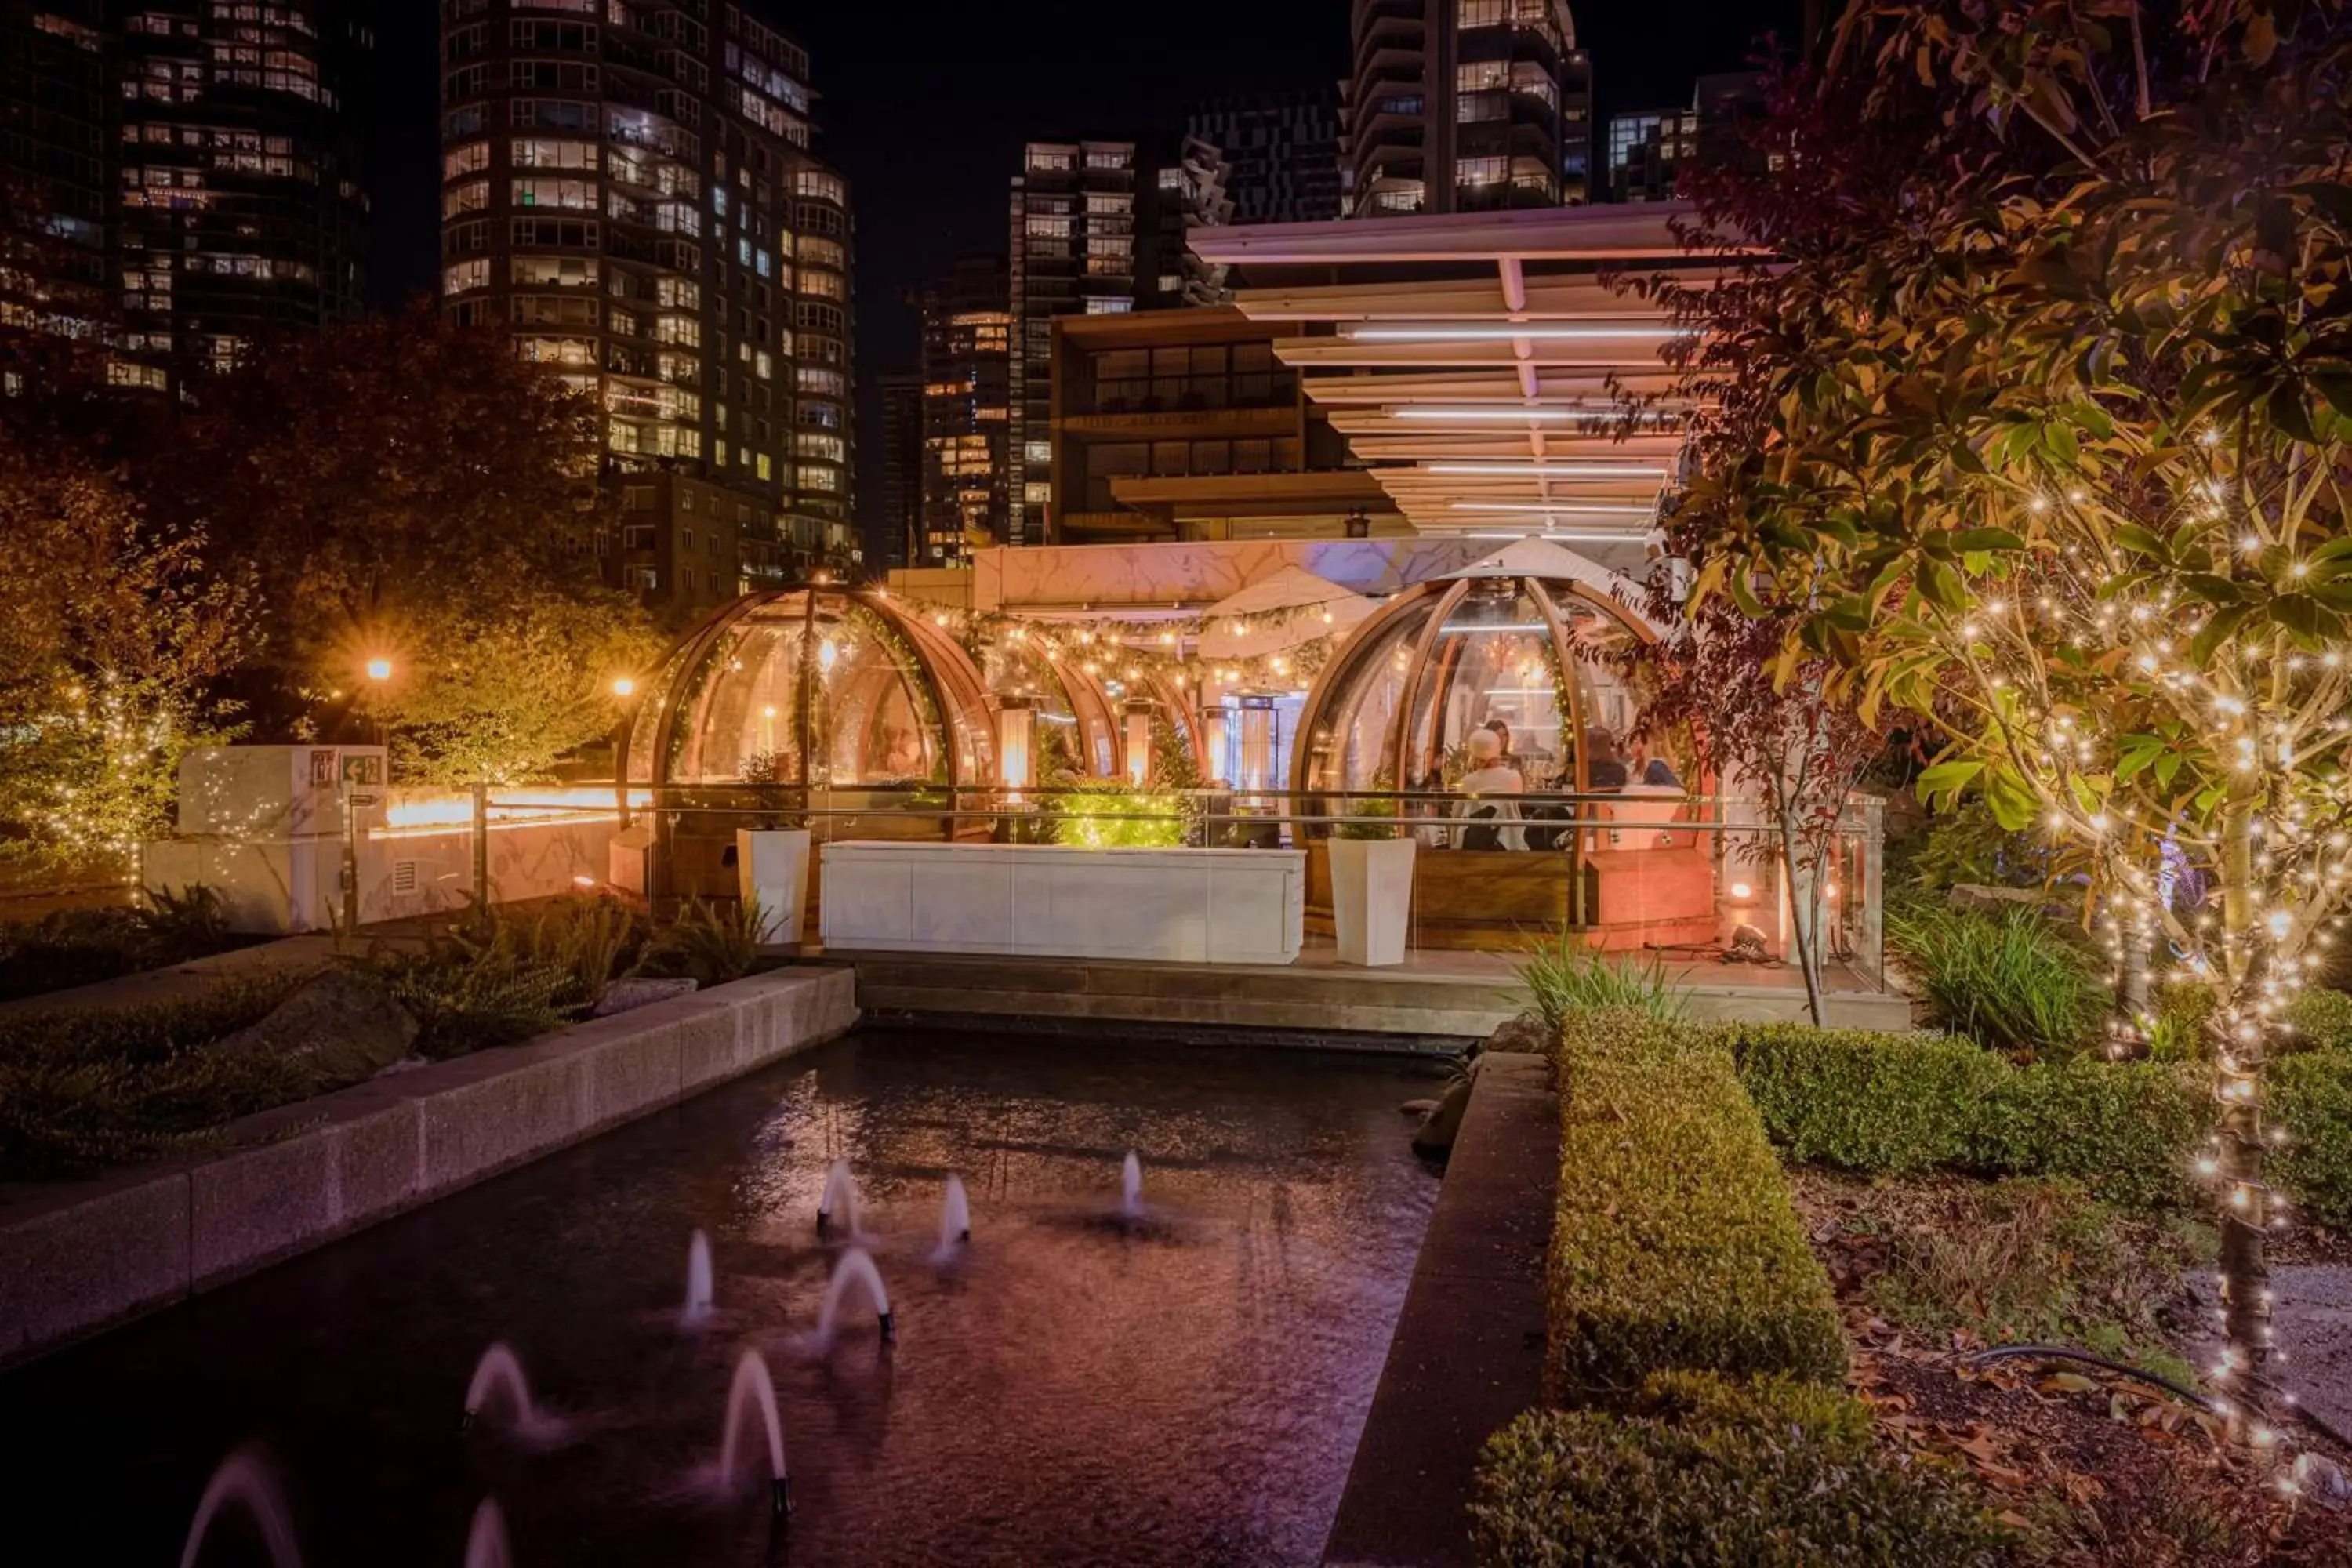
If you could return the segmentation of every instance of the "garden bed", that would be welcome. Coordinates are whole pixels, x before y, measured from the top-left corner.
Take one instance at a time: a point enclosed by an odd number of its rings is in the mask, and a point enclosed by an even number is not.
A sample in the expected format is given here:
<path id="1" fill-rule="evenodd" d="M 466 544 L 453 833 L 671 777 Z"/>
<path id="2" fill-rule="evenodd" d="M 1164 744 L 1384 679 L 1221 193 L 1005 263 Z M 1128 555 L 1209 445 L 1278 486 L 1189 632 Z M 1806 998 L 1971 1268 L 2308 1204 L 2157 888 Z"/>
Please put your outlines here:
<path id="1" fill-rule="evenodd" d="M 2257 1468 L 2220 1440 L 2222 1424 L 2189 1400 L 2084 1363 L 2027 1358 L 1979 1365 L 1970 1359 L 1995 1344 L 2042 1343 L 2085 1349 L 2184 1384 L 2195 1377 L 2185 1355 L 2199 1335 L 2189 1271 L 2210 1266 L 2210 1229 L 2178 1213 L 2126 1210 L 2099 1203 L 2064 1180 L 1864 1179 L 1801 1170 L 1790 1177 L 1812 1246 L 1832 1279 L 1853 1355 L 1849 1384 L 1871 1409 L 1879 1447 L 1967 1468 L 2015 1534 L 2014 1560 L 2064 1568 L 2284 1568 L 2352 1562 L 2352 1514 L 2286 1506 Z"/>
<path id="2" fill-rule="evenodd" d="M 1481 1559 L 1491 1563 L 1717 1563 L 2049 1564 L 2068 1568 L 2259 1564 L 2288 1568 L 2352 1562 L 2352 1514 L 2285 1500 L 2252 1466 L 2217 1441 L 2219 1424 L 2196 1397 L 2056 1359 L 1972 1363 L 1992 1345 L 2043 1343 L 2083 1349 L 2188 1384 L 2199 1310 L 2188 1285 L 2213 1251 L 2188 1174 L 2206 1122 L 2192 1067 L 2080 1060 L 2023 1065 L 1947 1037 L 1677 1023 L 1663 994 L 1647 1009 L 1567 1013 L 1559 1054 L 1563 1160 L 1551 1265 L 1549 1393 L 1559 1408 L 1529 1412 L 1490 1443 L 1472 1514 Z M 2309 1187 L 2308 1208 L 2340 1204 L 2341 1132 L 2327 1115 L 2344 1065 L 2320 1042 L 2280 1092 L 2306 1125 L 2287 1171 Z M 1772 1145 L 1821 1165 L 1783 1175 Z M 2320 1232 L 2298 1250 L 2330 1248 Z"/>
<path id="3" fill-rule="evenodd" d="M 614 1006 L 614 988 L 641 976 L 710 985 L 739 978 L 759 966 L 755 916 L 694 906 L 661 930 L 616 903 L 583 898 L 522 914 L 500 912 L 430 928 L 415 939 L 351 949 L 328 961 L 227 973 L 168 999 L 130 1005 L 16 1010 L 0 1016 L 0 1182 L 58 1179 L 208 1151 L 231 1121 L 348 1087 L 388 1068 L 453 1058 L 542 1036 Z M 304 1021 L 287 1018 L 332 972 L 344 994 Z"/>

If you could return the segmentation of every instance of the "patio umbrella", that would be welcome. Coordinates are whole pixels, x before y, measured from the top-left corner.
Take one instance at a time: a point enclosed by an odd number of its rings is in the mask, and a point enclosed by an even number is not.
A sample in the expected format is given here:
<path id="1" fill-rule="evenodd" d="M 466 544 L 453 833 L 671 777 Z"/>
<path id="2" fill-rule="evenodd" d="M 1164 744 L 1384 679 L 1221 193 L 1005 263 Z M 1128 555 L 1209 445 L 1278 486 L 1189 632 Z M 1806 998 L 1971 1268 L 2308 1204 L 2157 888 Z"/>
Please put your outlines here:
<path id="1" fill-rule="evenodd" d="M 1297 565 L 1286 565 L 1275 574 L 1240 590 L 1204 611 L 1200 652 L 1204 660 L 1242 659 L 1282 652 L 1320 637 L 1345 634 L 1378 608 L 1372 601 Z"/>

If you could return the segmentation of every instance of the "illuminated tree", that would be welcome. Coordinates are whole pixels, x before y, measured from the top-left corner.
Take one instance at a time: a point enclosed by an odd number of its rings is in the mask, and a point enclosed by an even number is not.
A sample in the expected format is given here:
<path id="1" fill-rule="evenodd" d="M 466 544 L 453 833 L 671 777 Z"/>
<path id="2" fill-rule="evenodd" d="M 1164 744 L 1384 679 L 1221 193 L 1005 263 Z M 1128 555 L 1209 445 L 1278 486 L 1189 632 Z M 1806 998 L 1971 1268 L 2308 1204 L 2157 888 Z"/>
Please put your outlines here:
<path id="1" fill-rule="evenodd" d="M 200 387 L 201 403 L 174 444 L 140 471 L 157 511 L 202 527 L 216 563 L 249 563 L 257 574 L 268 640 L 244 689 L 269 731 L 319 727 L 355 736 L 368 661 L 386 658 L 401 673 L 383 710 L 428 728 L 426 759 L 500 775 L 541 767 L 554 737 L 600 733 L 608 723 L 609 666 L 531 668 L 538 649 L 572 661 L 641 639 L 646 621 L 633 602 L 603 587 L 594 536 L 608 522 L 595 481 L 602 448 L 599 410 L 542 368 L 520 362 L 505 333 L 452 327 L 423 307 L 398 318 L 351 323 L 317 337 L 267 346 L 237 372 Z"/>
<path id="2" fill-rule="evenodd" d="M 2321 963 L 2351 879 L 2352 550 L 2344 489 L 2352 416 L 2352 141 L 2345 107 L 2352 49 L 2334 3 L 2273 11 L 2219 0 L 2155 14 L 2126 1 L 1874 5 L 1857 1 L 1841 26 L 1825 79 L 1784 80 L 1756 169 L 1695 181 L 1705 230 L 1772 252 L 1723 290 L 1674 292 L 1696 380 L 1719 399 L 1675 532 L 1700 558 L 1697 595 L 1798 611 L 1772 666 L 1780 683 L 1823 658 L 1865 716 L 1896 705 L 1941 731 L 1949 747 L 1921 782 L 1937 797 L 1977 789 L 2005 826 L 2045 826 L 2064 868 L 2086 875 L 2123 974 L 2159 950 L 2216 996 L 2213 1030 L 2229 1359 L 2222 1373 L 2259 1406 L 2273 1389 L 2263 1237 L 2283 1206 L 2264 1183 L 2264 1072 L 2288 999 Z M 2175 888 L 2182 866 L 2211 882 L 2194 907 Z"/>
<path id="3" fill-rule="evenodd" d="M 118 481 L 49 442 L 35 444 L 0 422 L 0 825 L 15 855 L 127 868 L 142 843 L 169 831 L 179 759 L 189 747 L 227 740 L 228 709 L 207 699 L 207 688 L 251 645 L 248 601 L 236 581 L 203 572 L 200 537 L 152 528 Z"/>

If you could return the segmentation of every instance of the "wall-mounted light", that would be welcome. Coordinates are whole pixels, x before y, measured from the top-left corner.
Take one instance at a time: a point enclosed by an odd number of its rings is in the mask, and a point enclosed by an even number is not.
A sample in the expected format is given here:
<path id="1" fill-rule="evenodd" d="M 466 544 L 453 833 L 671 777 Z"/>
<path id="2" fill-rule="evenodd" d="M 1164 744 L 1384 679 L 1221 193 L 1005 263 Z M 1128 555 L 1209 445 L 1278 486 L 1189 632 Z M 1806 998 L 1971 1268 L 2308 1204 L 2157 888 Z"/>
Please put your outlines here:
<path id="1" fill-rule="evenodd" d="M 1158 707 L 1151 700 L 1139 698 L 1127 700 L 1123 706 L 1128 778 L 1130 784 L 1140 788 L 1150 779 L 1152 767 L 1152 721 Z"/>

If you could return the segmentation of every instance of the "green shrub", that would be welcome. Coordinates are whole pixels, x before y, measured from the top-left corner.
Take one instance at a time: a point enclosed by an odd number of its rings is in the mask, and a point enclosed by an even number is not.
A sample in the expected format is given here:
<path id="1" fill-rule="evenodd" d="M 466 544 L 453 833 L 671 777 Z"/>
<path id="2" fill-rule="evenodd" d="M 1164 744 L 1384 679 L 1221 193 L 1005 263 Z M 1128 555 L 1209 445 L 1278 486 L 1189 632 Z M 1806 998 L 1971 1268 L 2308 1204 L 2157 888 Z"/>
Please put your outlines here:
<path id="1" fill-rule="evenodd" d="M 1626 1417 L 1601 1412 L 1529 1412 L 1487 1442 L 1470 1510 L 1479 1562 L 1504 1568 L 1811 1568 L 1832 1563 L 1889 1568 L 1978 1568 L 1999 1561 L 2008 1537 L 1988 1518 L 1979 1493 L 1963 1476 L 1925 1461 L 1905 1462 L 1871 1444 L 1868 1412 L 1848 1396 L 1778 1380 L 1742 1387 L 1687 1378 L 1658 1394 L 1659 1413 Z"/>
<path id="2" fill-rule="evenodd" d="M 2073 1056 L 2095 1036 L 2110 1000 L 2088 954 L 2038 912 L 2023 910 L 2000 918 L 1928 906 L 1888 914 L 1885 929 L 1887 944 L 1915 977 L 1935 1023 L 1993 1049 L 2061 1058 Z"/>
<path id="3" fill-rule="evenodd" d="M 1187 837 L 1186 801 L 1179 795 L 1139 789 L 1118 780 L 1084 780 L 1055 798 L 1057 842 L 1064 845 L 1093 848 L 1119 847 L 1171 847 L 1183 846 Z"/>
<path id="4" fill-rule="evenodd" d="M 277 1058 L 221 1058 L 202 1047 L 260 1019 L 309 976 L 291 972 L 226 981 L 184 1000 L 139 1007 L 16 1015 L 0 1021 L 0 1181 L 58 1177 L 192 1151 L 228 1121 L 300 1098 L 314 1088 L 308 1069 Z"/>
<path id="5" fill-rule="evenodd" d="M 1564 1027 L 1572 1015 L 1601 1009 L 1630 1010 L 1659 1022 L 1680 1022 L 1686 1010 L 1686 994 L 1670 982 L 1662 954 L 1641 960 L 1607 958 L 1585 944 L 1575 931 L 1557 931 L 1534 946 L 1517 972 L 1522 983 L 1529 987 L 1549 1027 L 1555 1032 Z"/>
<path id="6" fill-rule="evenodd" d="M 2331 1050 L 2299 1054 L 2272 1064 L 2269 1087 L 2277 1121 L 2288 1132 L 2288 1142 L 2274 1155 L 2275 1175 L 2297 1197 L 2306 1215 L 2339 1230 L 2352 1230 L 2352 1052 Z"/>
<path id="7" fill-rule="evenodd" d="M 706 903 L 698 899 L 688 901 L 669 925 L 657 931 L 645 947 L 638 971 L 651 976 L 694 978 L 704 989 L 744 977 L 759 966 L 761 938 L 768 919 L 755 899 L 730 904 Z"/>
<path id="8" fill-rule="evenodd" d="M 2204 1069 L 2161 1062 L 2116 1063 L 2087 1058 L 2072 1061 L 2032 1064 L 2000 1076 L 1979 1100 L 1969 1164 L 1987 1174 L 2075 1177 L 2104 1200 L 2141 1206 L 2183 1196 L 2193 1155 L 2210 1121 L 2210 1080 Z"/>
<path id="9" fill-rule="evenodd" d="M 1636 1011 L 1580 1013 L 1570 1020 L 1560 1045 L 1562 1141 L 1558 1209 L 1548 1268 L 1549 1396 L 1560 1404 L 1622 1404 L 1655 1372 L 1682 1369 L 1789 1373 L 1832 1384 L 1845 1371 L 1845 1349 L 1827 1277 L 1809 1248 L 1759 1115 L 1739 1086 L 1729 1053 L 1701 1031 L 1664 1024 Z"/>
<path id="10" fill-rule="evenodd" d="M 1942 1168 L 1990 1175 L 2071 1176 L 2107 1201 L 2143 1206 L 2182 1195 L 2193 1153 L 2210 1124 L 2210 1089 L 2204 1068 L 2173 1062 L 2111 1062 L 2094 1058 L 2017 1066 L 1967 1042 L 1927 1034 L 1816 1029 L 1796 1025 L 1727 1024 L 1711 1032 L 1736 1055 L 1740 1076 L 1772 1138 L 1792 1158 L 1873 1174 L 1910 1174 Z"/>
<path id="11" fill-rule="evenodd" d="M 1979 1101 L 1993 1081 L 2015 1070 L 1969 1040 L 1937 1035 L 1825 1029 L 1786 1024 L 1731 1024 L 1721 1026 L 1717 1035 L 1734 1053 L 1741 1079 L 1773 1140 L 1791 1159 L 1873 1173 L 1904 1174 L 1960 1164 L 1969 1157 Z"/>
<path id="12" fill-rule="evenodd" d="M 2152 1018 L 2146 1033 L 2149 1057 L 2156 1060 L 2189 1062 L 2204 1060 L 2208 1054 L 2204 1030 L 2217 1005 L 2211 987 L 2198 982 L 2176 982 L 2161 985 L 2155 994 Z"/>
<path id="13" fill-rule="evenodd" d="M 2295 1033 L 2290 1037 L 2291 1048 L 2299 1051 L 2341 1051 L 2352 1049 L 2352 995 L 2337 990 L 2315 986 L 2299 993 L 2286 1009 L 2285 1018 Z"/>
<path id="14" fill-rule="evenodd" d="M 183 963 L 235 947 L 243 940 L 228 932 L 225 908 L 217 892 L 205 887 L 150 891 L 143 905 L 58 910 L 32 921 L 0 925 L 0 999 L 11 999 L 72 988 Z"/>

